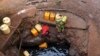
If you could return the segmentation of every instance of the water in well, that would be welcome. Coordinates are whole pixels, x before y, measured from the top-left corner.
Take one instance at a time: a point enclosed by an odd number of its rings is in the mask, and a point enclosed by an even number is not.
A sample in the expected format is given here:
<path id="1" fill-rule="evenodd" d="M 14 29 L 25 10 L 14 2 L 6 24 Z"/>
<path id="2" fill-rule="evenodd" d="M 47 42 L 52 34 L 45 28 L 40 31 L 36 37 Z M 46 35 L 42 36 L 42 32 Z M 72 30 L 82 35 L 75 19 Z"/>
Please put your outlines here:
<path id="1" fill-rule="evenodd" d="M 41 49 L 37 47 L 32 48 L 28 48 L 24 49 L 27 50 L 30 54 L 30 56 L 69 56 L 68 53 L 68 46 L 63 44 L 64 45 L 60 44 L 62 45 L 53 44 L 49 44 L 48 48 L 44 49 Z"/>

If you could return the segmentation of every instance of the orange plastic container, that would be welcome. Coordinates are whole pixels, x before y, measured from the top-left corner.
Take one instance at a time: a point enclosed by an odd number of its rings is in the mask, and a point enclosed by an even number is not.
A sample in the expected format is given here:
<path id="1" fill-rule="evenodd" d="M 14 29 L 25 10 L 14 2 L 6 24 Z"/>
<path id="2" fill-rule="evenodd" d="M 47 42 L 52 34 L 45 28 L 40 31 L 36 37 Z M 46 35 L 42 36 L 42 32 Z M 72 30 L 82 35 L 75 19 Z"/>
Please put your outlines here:
<path id="1" fill-rule="evenodd" d="M 55 18 L 56 14 L 52 12 L 50 14 L 50 21 L 55 21 Z"/>
<path id="2" fill-rule="evenodd" d="M 49 20 L 50 14 L 50 12 L 46 11 L 44 14 L 44 18 L 45 20 Z"/>
<path id="3" fill-rule="evenodd" d="M 31 32 L 34 36 L 38 36 L 39 33 L 38 32 L 34 27 L 31 31 Z"/>

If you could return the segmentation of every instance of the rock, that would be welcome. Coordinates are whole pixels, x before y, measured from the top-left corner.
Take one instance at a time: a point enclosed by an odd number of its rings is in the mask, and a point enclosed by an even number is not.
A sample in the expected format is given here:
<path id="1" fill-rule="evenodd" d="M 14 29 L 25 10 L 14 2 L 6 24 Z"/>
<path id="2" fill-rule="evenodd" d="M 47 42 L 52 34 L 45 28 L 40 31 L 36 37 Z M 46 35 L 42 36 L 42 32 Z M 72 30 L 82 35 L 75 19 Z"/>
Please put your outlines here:
<path id="1" fill-rule="evenodd" d="M 87 22 L 82 18 L 74 14 L 68 12 L 64 13 L 66 12 L 58 12 L 62 15 L 64 15 L 68 17 L 68 19 L 66 23 L 65 24 L 66 29 L 67 28 L 80 29 L 87 29 L 88 27 Z M 53 22 L 48 21 L 43 19 L 43 13 L 44 12 L 40 13 L 40 15 L 39 19 L 40 17 L 39 22 L 44 23 L 51 24 L 52 25 L 56 25 L 55 21 Z M 56 13 L 56 12 L 55 11 L 55 13 Z M 41 18 L 42 18 L 42 19 L 41 20 Z"/>
<path id="2" fill-rule="evenodd" d="M 20 37 L 24 39 L 29 35 L 30 35 L 30 31 L 26 29 L 27 30 L 23 30 L 23 31 L 20 35 Z"/>
<path id="3" fill-rule="evenodd" d="M 75 15 L 71 13 L 66 13 L 66 16 L 68 16 L 68 22 L 66 24 L 67 27 L 70 28 L 75 28 L 82 29 L 86 29 L 87 28 L 87 24 L 86 24 L 85 20 L 84 20 L 78 16 Z"/>
<path id="4" fill-rule="evenodd" d="M 71 42 L 70 49 L 76 48 L 74 49 L 77 50 L 78 54 L 85 53 L 86 54 L 87 53 L 88 43 L 88 32 L 85 30 L 80 30 L 72 29 L 68 29 L 70 30 L 66 30 L 68 31 L 67 34 L 71 35 L 67 37 L 70 38 L 70 44 Z M 70 50 L 69 49 L 69 51 L 70 51 Z"/>
<path id="5" fill-rule="evenodd" d="M 70 48 L 69 52 L 70 56 L 75 56 L 77 52 L 75 49 L 71 48 Z"/>
<path id="6" fill-rule="evenodd" d="M 0 56 L 6 56 L 1 52 L 0 52 Z"/>
<path id="7" fill-rule="evenodd" d="M 17 0 L 15 3 L 15 0 L 8 0 L 10 1 L 6 0 L 0 0 L 0 15 L 12 14 L 15 13 L 23 8 L 24 8 L 25 4 L 26 4 L 27 0 Z"/>
<path id="8" fill-rule="evenodd" d="M 11 47 L 7 50 L 6 51 L 6 56 L 19 56 L 17 47 L 13 47 L 15 46 Z"/>
<path id="9" fill-rule="evenodd" d="M 34 17 L 37 11 L 36 7 L 32 6 L 27 6 L 22 9 L 23 10 L 18 11 L 17 15 L 18 13 L 18 15 L 22 14 L 24 16 L 30 17 Z"/>
<path id="10" fill-rule="evenodd" d="M 27 38 L 23 40 L 23 42 L 22 46 L 35 46 L 40 44 L 45 41 L 44 40 L 41 36 L 40 38 L 40 36 L 36 37 L 28 36 Z"/>
<path id="11" fill-rule="evenodd" d="M 54 43 L 58 41 L 57 37 L 57 33 L 58 33 L 56 28 L 51 26 L 49 31 L 49 35 L 50 36 L 46 37 L 46 41 L 50 43 L 50 42 L 53 43 Z"/>

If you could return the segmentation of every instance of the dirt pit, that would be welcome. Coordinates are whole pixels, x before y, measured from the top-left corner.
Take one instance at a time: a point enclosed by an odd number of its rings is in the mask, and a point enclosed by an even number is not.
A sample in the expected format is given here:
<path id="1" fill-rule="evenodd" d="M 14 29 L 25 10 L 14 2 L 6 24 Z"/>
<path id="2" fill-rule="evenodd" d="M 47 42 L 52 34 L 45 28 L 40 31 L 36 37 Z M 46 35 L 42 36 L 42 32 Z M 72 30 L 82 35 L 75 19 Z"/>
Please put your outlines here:
<path id="1" fill-rule="evenodd" d="M 30 51 L 29 52 L 30 54 L 38 56 L 41 54 L 42 55 L 44 55 L 45 52 L 45 56 L 49 54 L 52 56 L 54 55 L 55 56 L 55 55 L 62 56 L 87 56 L 87 51 L 88 35 L 88 30 L 86 22 L 84 19 L 76 15 L 69 12 L 58 12 L 66 16 L 68 16 L 68 22 L 66 22 L 64 31 L 62 32 L 58 32 L 56 26 L 54 22 L 52 22 L 44 21 L 43 18 L 44 11 L 40 12 L 42 11 L 38 11 L 35 17 L 33 17 L 23 18 L 23 20 L 20 25 L 16 30 L 12 36 L 13 39 L 15 39 L 11 41 L 11 45 L 10 46 L 6 51 L 6 53 L 5 51 L 6 55 L 14 56 L 18 56 L 21 51 L 21 53 L 22 55 L 24 50 Z M 34 37 L 31 32 L 31 29 L 35 27 L 34 26 L 38 23 L 39 23 L 43 25 L 48 25 L 49 27 L 49 34 L 45 36 L 43 36 L 42 37 L 41 32 L 38 36 Z M 48 48 L 44 49 L 39 48 L 39 45 L 44 42 L 47 42 L 48 44 Z M 54 10 L 53 12 L 55 12 Z M 22 56 L 21 54 L 20 56 Z M 52 53 L 54 54 L 51 54 Z"/>
<path id="2" fill-rule="evenodd" d="M 66 31 L 62 32 L 58 32 L 55 26 L 43 23 L 39 23 L 43 25 L 48 25 L 49 27 L 49 34 L 45 36 L 41 36 L 41 34 L 38 35 L 40 36 L 35 37 L 31 34 L 30 30 L 36 23 L 36 21 L 32 20 L 34 21 L 30 20 L 24 19 L 23 23 L 20 25 L 19 30 L 21 33 L 19 36 L 21 37 L 19 38 L 23 38 L 19 41 L 22 41 L 22 45 L 21 46 L 22 46 L 20 52 L 22 52 L 21 54 L 23 55 L 23 51 L 27 50 L 30 54 L 32 56 L 69 56 L 69 51 L 68 51 L 70 47 L 70 43 L 64 38 L 67 38 L 66 33 L 65 35 Z M 39 48 L 39 45 L 43 42 L 47 42 L 48 48 L 44 49 Z M 21 45 L 18 44 L 18 48 L 21 48 L 19 46 Z M 18 34 L 18 32 L 15 33 Z M 18 36 L 17 34 L 16 36 Z M 29 25 L 31 26 L 28 26 Z"/>
<path id="3" fill-rule="evenodd" d="M 28 0 L 28 1 L 27 5 L 25 2 L 26 6 L 28 5 L 32 5 L 35 6 L 40 10 L 49 10 L 47 9 L 51 10 L 54 9 L 52 10 L 59 12 L 57 11 L 61 11 L 68 15 L 69 17 L 67 27 L 65 30 L 64 34 L 62 33 L 58 33 L 57 37 L 55 37 L 54 33 L 52 31 L 54 31 L 56 29 L 52 27 L 49 28 L 55 29 L 51 31 L 52 32 L 49 34 L 54 36 L 51 37 L 46 37 L 47 42 L 51 42 L 55 43 L 57 42 L 61 44 L 61 42 L 65 42 L 70 43 L 70 46 L 68 50 L 68 54 L 70 54 L 70 56 L 100 56 L 99 50 L 100 50 L 99 40 L 98 36 L 100 35 L 99 33 L 100 31 L 98 29 L 100 28 L 99 25 L 99 20 L 100 22 L 99 17 L 99 9 L 98 5 L 100 4 L 96 3 L 100 1 L 98 0 L 99 1 L 92 0 L 94 1 L 86 0 L 87 1 L 79 0 Z M 9 38 L 4 37 L 6 38 L 0 36 L 1 37 L 0 40 L 1 46 L 0 44 L 0 49 L 3 49 L 4 52 L 3 53 L 7 56 L 9 55 L 10 56 L 19 56 L 18 53 L 18 48 L 14 47 L 16 46 L 15 42 L 18 44 L 19 44 L 21 39 L 20 40 L 18 39 L 22 37 L 24 38 L 22 45 L 22 46 L 26 46 L 26 44 L 29 46 L 34 46 L 34 44 L 35 43 L 29 43 L 35 39 L 31 36 L 32 35 L 27 33 L 29 33 L 31 28 L 34 24 L 33 23 L 35 22 L 29 22 L 30 20 L 28 19 L 26 23 L 28 24 L 26 24 L 22 22 L 21 26 L 23 24 L 25 24 L 25 26 L 19 27 L 16 31 L 13 37 L 13 40 L 12 38 L 11 40 L 12 36 L 11 37 L 9 41 L 8 41 Z M 21 5 L 19 2 L 24 3 L 23 1 L 18 0 L 18 3 L 17 3 L 14 1 L 10 0 L 11 2 L 11 3 L 5 0 L 1 0 L 1 3 L 0 16 L 8 14 L 16 13 L 17 11 L 15 10 L 20 9 Z M 18 19 L 14 19 L 14 21 L 15 23 L 19 21 L 15 21 L 20 18 L 18 17 L 19 18 L 15 17 Z M 5 51 L 4 51 L 5 47 L 4 46 L 8 47 L 9 48 Z M 15 25 L 13 28 L 15 29 L 16 27 L 16 24 L 13 25 Z M 65 36 L 63 39 L 62 35 L 63 36 L 66 35 L 66 39 Z M 41 18 L 39 14 L 40 20 L 42 17 Z M 36 45 L 40 44 L 38 43 L 36 44 L 35 45 Z M 0 20 L 0 24 L 2 23 Z M 3 6 L 1 5 L 6 4 Z M 7 41 L 5 41 L 6 39 L 7 39 Z M 16 42 L 18 40 L 20 41 Z M 16 6 L 11 6 L 14 5 Z M 15 7 L 17 6 L 18 8 Z M 58 36 L 61 35 L 60 37 Z M 7 46 L 9 45 L 10 47 Z M 8 6 L 9 4 L 9 8 Z M 0 18 L 2 18 L 1 16 Z M 27 38 L 27 42 L 26 40 Z M 66 44 L 65 46 L 67 46 Z M 2 9 L 3 8 L 5 9 Z M 70 13 L 67 13 L 68 12 Z M 26 29 L 28 30 L 25 30 Z M 28 35 L 30 36 L 27 36 Z M 7 42 L 9 43 L 6 43 Z"/>

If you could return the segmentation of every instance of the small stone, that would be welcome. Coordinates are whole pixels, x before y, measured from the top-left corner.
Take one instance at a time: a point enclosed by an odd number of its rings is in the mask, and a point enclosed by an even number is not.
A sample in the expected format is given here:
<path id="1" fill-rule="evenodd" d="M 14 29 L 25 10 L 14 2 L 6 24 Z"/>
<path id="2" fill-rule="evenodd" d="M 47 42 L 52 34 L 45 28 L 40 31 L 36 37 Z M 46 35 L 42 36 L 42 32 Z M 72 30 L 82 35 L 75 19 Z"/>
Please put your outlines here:
<path id="1" fill-rule="evenodd" d="M 70 56 L 75 56 L 77 52 L 76 52 L 72 47 L 69 51 Z"/>

